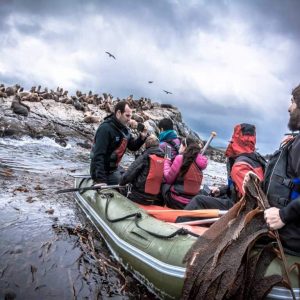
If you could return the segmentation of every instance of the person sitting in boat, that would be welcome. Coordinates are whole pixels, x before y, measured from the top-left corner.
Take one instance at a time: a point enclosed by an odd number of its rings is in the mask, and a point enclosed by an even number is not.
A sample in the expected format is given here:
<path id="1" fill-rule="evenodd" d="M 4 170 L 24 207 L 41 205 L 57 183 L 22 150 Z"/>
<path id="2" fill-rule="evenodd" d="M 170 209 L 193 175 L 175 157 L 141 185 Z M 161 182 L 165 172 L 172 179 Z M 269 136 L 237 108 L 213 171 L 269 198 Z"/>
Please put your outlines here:
<path id="1" fill-rule="evenodd" d="M 145 146 L 146 150 L 131 164 L 126 172 L 122 177 L 120 181 L 120 185 L 131 183 L 131 193 L 128 193 L 127 197 L 133 201 L 145 205 L 149 205 L 153 204 L 161 206 L 162 202 L 160 197 L 161 187 L 163 176 L 164 153 L 159 147 L 159 139 L 154 135 L 152 134 L 146 138 Z"/>
<path id="2" fill-rule="evenodd" d="M 163 152 L 166 153 L 166 147 L 169 146 L 171 147 L 171 157 L 172 161 L 175 157 L 175 156 L 179 154 L 179 150 L 180 146 L 181 143 L 175 130 L 174 131 L 173 122 L 170 118 L 165 118 L 159 121 L 158 127 L 160 131 L 159 137 L 160 145 L 159 145 Z"/>
<path id="3" fill-rule="evenodd" d="M 271 230 L 278 230 L 285 251 L 293 255 L 300 256 L 300 132 L 289 138 L 283 143 L 278 151 L 276 151 L 270 159 L 265 172 L 265 179 L 263 183 L 263 188 L 267 196 L 271 208 L 265 210 L 264 215 L 266 222 Z M 300 84 L 292 92 L 291 104 L 288 110 L 290 117 L 288 125 L 289 129 L 294 132 L 300 130 Z"/>
<path id="4" fill-rule="evenodd" d="M 171 159 L 166 159 L 164 163 L 164 177 L 166 184 L 163 185 L 162 190 L 162 194 L 166 205 L 171 208 L 178 209 L 183 209 L 195 195 L 199 193 L 203 176 L 202 171 L 206 168 L 208 160 L 205 156 L 200 154 L 202 146 L 194 139 L 190 135 L 185 139 L 182 142 L 179 150 L 180 154 L 176 156 L 172 163 Z"/>
<path id="5" fill-rule="evenodd" d="M 132 151 L 136 151 L 144 144 L 147 134 L 147 129 L 140 133 L 139 137 L 135 140 L 132 136 L 129 128 L 127 127 L 131 119 L 132 111 L 129 105 L 126 101 L 120 101 L 115 106 L 114 113 L 106 117 L 97 130 L 94 139 L 94 143 L 92 147 L 91 154 L 90 174 L 95 183 L 102 183 L 111 185 L 118 184 L 121 177 L 121 171 L 119 167 L 119 164 L 127 148 Z"/>
<path id="6" fill-rule="evenodd" d="M 265 160 L 259 153 L 255 152 L 256 138 L 256 129 L 254 125 L 243 123 L 235 126 L 231 141 L 229 143 L 225 153 L 227 161 L 228 185 L 224 185 L 219 188 L 213 188 L 211 192 L 211 196 L 202 195 L 200 194 L 194 197 L 185 208 L 186 210 L 207 209 L 215 209 L 226 210 L 232 207 L 245 193 L 243 186 L 243 184 L 246 174 L 250 171 L 257 175 L 257 176 L 261 181 L 263 179 Z M 182 222 L 191 220 L 194 218 L 180 217 L 177 218 L 177 222 Z"/>

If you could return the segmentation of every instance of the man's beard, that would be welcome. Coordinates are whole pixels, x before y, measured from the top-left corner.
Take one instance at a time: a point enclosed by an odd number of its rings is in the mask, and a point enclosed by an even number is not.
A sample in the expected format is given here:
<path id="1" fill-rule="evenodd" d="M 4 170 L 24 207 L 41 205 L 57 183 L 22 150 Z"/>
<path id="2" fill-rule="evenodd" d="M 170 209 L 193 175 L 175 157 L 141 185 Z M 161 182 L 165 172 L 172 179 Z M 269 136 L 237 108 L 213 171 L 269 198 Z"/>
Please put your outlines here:
<path id="1" fill-rule="evenodd" d="M 295 131 L 300 130 L 300 109 L 298 108 L 297 108 L 290 114 L 290 118 L 289 121 L 288 126 L 291 131 Z"/>

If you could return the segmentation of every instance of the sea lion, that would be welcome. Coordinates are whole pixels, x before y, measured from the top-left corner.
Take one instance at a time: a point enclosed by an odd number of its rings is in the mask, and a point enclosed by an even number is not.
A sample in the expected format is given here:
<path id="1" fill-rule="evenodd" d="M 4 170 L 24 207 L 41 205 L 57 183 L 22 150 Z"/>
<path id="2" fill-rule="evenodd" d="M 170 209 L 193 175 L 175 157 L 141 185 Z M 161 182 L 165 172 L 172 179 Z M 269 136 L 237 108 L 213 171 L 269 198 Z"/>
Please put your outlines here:
<path id="1" fill-rule="evenodd" d="M 99 116 L 95 116 L 89 111 L 88 111 L 84 113 L 84 117 L 83 121 L 86 123 L 99 123 L 101 119 L 101 117 Z"/>
<path id="2" fill-rule="evenodd" d="M 7 94 L 5 92 L 1 91 L 0 92 L 0 98 L 7 98 Z"/>
<path id="3" fill-rule="evenodd" d="M 6 93 L 8 97 L 15 95 L 15 91 L 13 87 L 7 87 L 5 91 L 5 93 Z"/>
<path id="4" fill-rule="evenodd" d="M 11 106 L 12 111 L 16 114 L 22 115 L 27 117 L 29 113 L 30 109 L 30 107 L 21 102 L 21 98 L 20 97 L 16 95 L 13 100 Z"/>
<path id="5" fill-rule="evenodd" d="M 17 94 L 20 98 L 22 98 L 31 94 L 30 92 L 26 91 L 21 91 L 19 90 Z"/>

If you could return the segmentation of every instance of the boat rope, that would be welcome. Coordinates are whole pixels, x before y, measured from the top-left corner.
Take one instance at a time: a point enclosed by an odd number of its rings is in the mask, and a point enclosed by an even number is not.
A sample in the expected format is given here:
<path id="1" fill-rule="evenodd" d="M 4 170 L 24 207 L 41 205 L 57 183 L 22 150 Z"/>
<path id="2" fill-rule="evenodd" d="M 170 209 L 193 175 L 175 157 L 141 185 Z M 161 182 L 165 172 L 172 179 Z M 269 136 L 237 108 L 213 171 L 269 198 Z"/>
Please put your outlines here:
<path id="1" fill-rule="evenodd" d="M 142 218 L 142 214 L 140 212 L 136 212 L 119 218 L 113 219 L 111 219 L 108 215 L 108 208 L 110 200 L 114 197 L 114 193 L 100 193 L 105 196 L 107 201 L 106 200 L 105 211 L 105 216 L 108 221 L 113 223 L 117 222 L 134 217 L 134 221 L 136 226 L 140 229 L 155 237 L 163 239 L 169 239 L 174 237 L 177 235 L 191 235 L 195 237 L 199 237 L 199 235 L 192 232 L 184 228 L 180 228 L 174 232 L 169 235 L 161 235 L 154 232 L 148 231 L 147 229 L 143 228 L 139 225 L 139 220 L 143 219 Z"/>

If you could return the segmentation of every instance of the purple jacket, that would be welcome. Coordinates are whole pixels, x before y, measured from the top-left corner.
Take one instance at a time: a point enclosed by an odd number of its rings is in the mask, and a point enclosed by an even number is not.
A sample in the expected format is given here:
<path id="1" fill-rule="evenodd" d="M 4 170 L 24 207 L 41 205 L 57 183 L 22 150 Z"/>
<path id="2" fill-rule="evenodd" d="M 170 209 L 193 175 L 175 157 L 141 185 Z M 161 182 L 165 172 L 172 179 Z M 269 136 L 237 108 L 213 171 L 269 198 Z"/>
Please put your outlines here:
<path id="1" fill-rule="evenodd" d="M 177 155 L 174 160 L 173 162 L 169 160 L 165 160 L 164 163 L 164 178 L 166 183 L 171 185 L 175 183 L 180 171 L 183 161 L 183 155 Z M 198 154 L 195 161 L 200 170 L 204 170 L 207 166 L 208 160 L 204 155 Z M 182 203 L 187 203 L 191 200 L 184 197 L 176 195 L 172 193 L 172 198 Z M 172 191 L 172 187 L 171 190 Z"/>
<path id="2" fill-rule="evenodd" d="M 167 144 L 168 145 L 171 146 L 171 155 L 173 160 L 178 154 L 178 151 L 169 143 L 165 141 L 161 142 L 160 142 L 159 146 L 161 150 L 165 153 L 166 149 Z M 181 143 L 180 139 L 178 138 L 174 138 L 176 139 L 172 139 L 172 140 L 178 147 L 178 149 Z"/>

